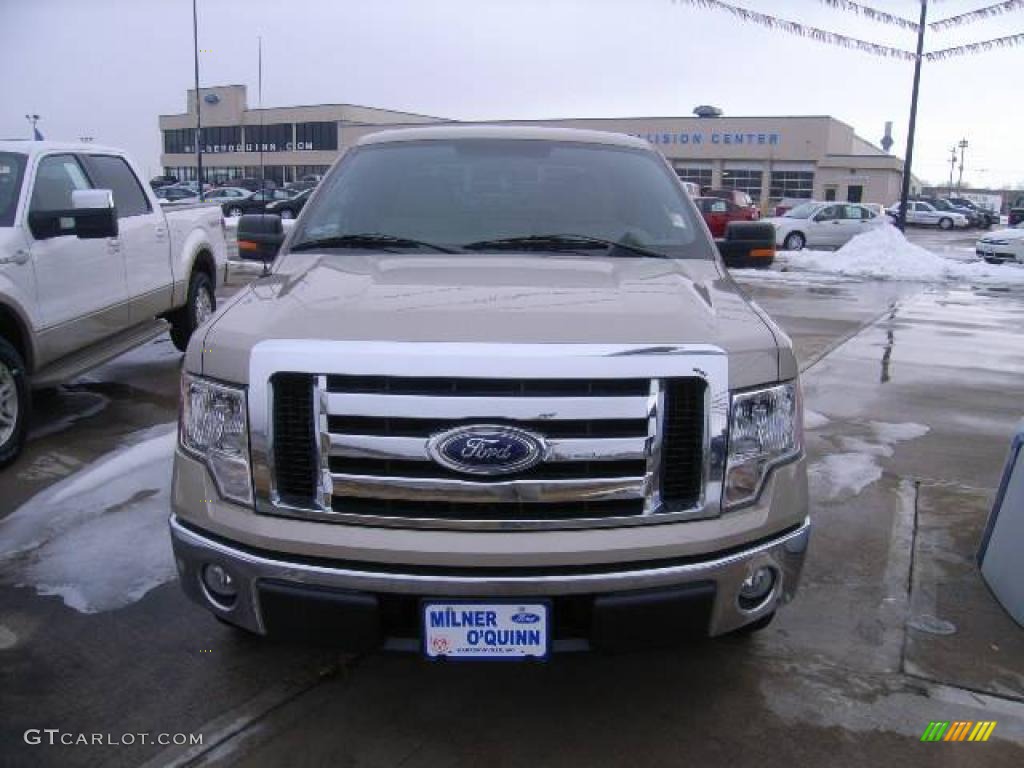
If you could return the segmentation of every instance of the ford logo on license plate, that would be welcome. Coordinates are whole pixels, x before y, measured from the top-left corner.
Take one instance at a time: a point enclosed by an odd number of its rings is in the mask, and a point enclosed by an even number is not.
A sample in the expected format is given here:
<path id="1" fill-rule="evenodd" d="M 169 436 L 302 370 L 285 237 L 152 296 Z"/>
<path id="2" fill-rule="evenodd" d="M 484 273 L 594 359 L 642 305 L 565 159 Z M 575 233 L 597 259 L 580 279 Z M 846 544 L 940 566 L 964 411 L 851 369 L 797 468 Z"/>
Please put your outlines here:
<path id="1" fill-rule="evenodd" d="M 473 425 L 453 429 L 433 436 L 428 443 L 428 453 L 435 462 L 453 471 L 469 474 L 488 475 L 510 474 L 526 470 L 545 459 L 548 450 L 543 437 L 528 431 L 504 425 Z"/>

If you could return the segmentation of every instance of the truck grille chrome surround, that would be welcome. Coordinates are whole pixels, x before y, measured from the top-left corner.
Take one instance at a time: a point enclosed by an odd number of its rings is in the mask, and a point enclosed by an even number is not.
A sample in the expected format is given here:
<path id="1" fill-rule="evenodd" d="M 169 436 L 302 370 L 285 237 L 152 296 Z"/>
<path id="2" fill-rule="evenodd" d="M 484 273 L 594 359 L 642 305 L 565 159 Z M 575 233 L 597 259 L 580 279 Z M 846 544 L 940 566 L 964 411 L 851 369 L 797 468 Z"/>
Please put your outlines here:
<path id="1" fill-rule="evenodd" d="M 272 340 L 255 346 L 250 361 L 250 422 L 256 508 L 260 513 L 360 525 L 483 530 L 607 527 L 715 517 L 719 515 L 729 399 L 727 357 L 721 349 L 707 345 L 668 346 L 556 344 L 397 343 Z M 515 474 L 469 475 L 431 460 L 430 438 L 460 426 L 515 426 L 543 437 L 545 459 Z M 316 467 L 316 487 L 296 483 L 295 462 L 306 479 L 308 467 Z M 298 456 L 302 445 L 313 445 L 312 456 Z"/>

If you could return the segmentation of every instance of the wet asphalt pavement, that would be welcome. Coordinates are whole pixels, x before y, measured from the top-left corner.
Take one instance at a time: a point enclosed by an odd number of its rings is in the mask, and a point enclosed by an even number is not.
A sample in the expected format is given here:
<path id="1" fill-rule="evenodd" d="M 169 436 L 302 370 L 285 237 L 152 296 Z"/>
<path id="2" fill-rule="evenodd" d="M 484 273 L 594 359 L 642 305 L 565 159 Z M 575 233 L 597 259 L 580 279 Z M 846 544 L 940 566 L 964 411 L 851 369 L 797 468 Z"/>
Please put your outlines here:
<path id="1" fill-rule="evenodd" d="M 748 291 L 793 337 L 803 366 L 815 531 L 800 593 L 769 628 L 752 639 L 725 638 L 662 652 L 618 656 L 568 655 L 544 665 L 443 665 L 391 653 L 352 658 L 321 650 L 242 638 L 184 599 L 174 582 L 165 523 L 180 358 L 165 337 L 39 399 L 33 436 L 24 455 L 0 480 L 0 765 L 186 765 L 192 757 L 216 765 L 662 765 L 666 764 L 853 765 L 1024 765 L 1024 631 L 1001 612 L 971 563 L 1024 396 L 1024 290 L 869 281 L 810 275 L 792 283 L 741 277 Z M 49 728 L 72 734 L 202 733 L 202 751 L 137 743 L 126 746 L 54 746 L 25 744 L 24 731 Z M 919 737 L 931 720 L 996 720 L 998 726 L 986 744 L 922 744 Z M 949 258 L 968 258 L 974 235 L 963 241 L 943 240 Z"/>

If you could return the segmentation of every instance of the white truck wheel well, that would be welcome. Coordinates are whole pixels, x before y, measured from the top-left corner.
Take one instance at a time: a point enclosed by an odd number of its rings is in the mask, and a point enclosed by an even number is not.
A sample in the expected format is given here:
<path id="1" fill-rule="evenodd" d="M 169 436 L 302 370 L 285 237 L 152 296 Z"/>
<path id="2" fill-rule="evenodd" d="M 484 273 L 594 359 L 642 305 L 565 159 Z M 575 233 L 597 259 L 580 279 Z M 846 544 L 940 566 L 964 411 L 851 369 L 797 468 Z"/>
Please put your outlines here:
<path id="1" fill-rule="evenodd" d="M 33 369 L 33 357 L 30 342 L 30 338 L 17 314 L 6 306 L 0 304 L 0 336 L 13 346 L 20 355 L 29 371 Z"/>

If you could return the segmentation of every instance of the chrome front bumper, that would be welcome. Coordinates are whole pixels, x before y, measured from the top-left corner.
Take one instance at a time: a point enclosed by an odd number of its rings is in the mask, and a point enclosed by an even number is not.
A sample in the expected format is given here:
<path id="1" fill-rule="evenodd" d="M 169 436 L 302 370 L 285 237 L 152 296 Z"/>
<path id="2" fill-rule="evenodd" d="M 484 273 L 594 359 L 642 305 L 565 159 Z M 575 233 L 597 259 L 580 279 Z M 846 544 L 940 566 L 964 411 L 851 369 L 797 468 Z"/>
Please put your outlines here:
<path id="1" fill-rule="evenodd" d="M 182 587 L 189 597 L 225 620 L 256 633 L 266 634 L 259 598 L 261 581 L 371 595 L 398 595 L 432 597 L 552 597 L 574 595 L 604 595 L 713 582 L 716 595 L 707 632 L 711 636 L 720 635 L 757 620 L 792 598 L 798 585 L 810 533 L 810 519 L 787 533 L 744 549 L 697 561 L 690 559 L 681 563 L 661 562 L 649 568 L 589 567 L 585 569 L 557 569 L 525 575 L 483 573 L 477 576 L 463 568 L 446 574 L 440 569 L 418 572 L 410 568 L 365 565 L 349 567 L 316 561 L 303 562 L 264 553 L 253 552 L 200 533 L 172 516 L 170 525 L 173 547 Z M 752 611 L 741 608 L 737 598 L 741 584 L 754 569 L 764 565 L 775 569 L 777 580 L 771 595 Z M 233 576 L 239 592 L 234 604 L 227 609 L 209 596 L 201 580 L 201 569 L 208 564 L 219 564 Z"/>

